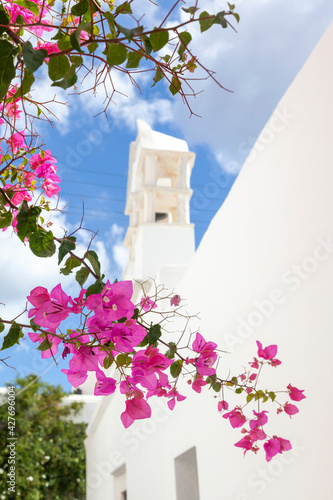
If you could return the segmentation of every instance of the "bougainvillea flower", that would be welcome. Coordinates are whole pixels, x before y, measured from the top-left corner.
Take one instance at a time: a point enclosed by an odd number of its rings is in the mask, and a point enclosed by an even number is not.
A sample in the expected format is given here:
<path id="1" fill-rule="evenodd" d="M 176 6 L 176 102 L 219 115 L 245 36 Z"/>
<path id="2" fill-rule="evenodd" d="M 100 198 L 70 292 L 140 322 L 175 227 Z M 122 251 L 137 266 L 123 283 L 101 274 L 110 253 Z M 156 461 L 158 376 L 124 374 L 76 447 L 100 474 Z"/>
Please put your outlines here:
<path id="1" fill-rule="evenodd" d="M 107 377 L 101 370 L 97 370 L 96 373 L 97 382 L 96 382 L 94 390 L 94 395 L 105 395 L 103 396 L 109 395 L 114 393 L 116 388 L 116 380 L 110 377 Z"/>
<path id="2" fill-rule="evenodd" d="M 170 304 L 171 306 L 175 306 L 175 307 L 179 306 L 179 305 L 181 301 L 181 297 L 177 294 L 173 296 L 170 300 Z"/>
<path id="3" fill-rule="evenodd" d="M 253 443 L 250 436 L 248 435 L 246 436 L 236 443 L 235 444 L 236 447 L 239 447 L 244 449 L 244 456 L 246 452 L 252 449 Z"/>
<path id="4" fill-rule="evenodd" d="M 111 284 L 108 280 L 101 294 L 93 294 L 88 297 L 85 304 L 88 309 L 93 310 L 96 317 L 100 316 L 109 322 L 116 321 L 124 317 L 129 319 L 133 316 L 135 307 L 131 300 L 133 293 L 133 285 L 131 281 L 116 282 L 116 283 Z"/>
<path id="5" fill-rule="evenodd" d="M 276 454 L 280 453 L 281 448 L 281 444 L 279 440 L 274 438 L 269 440 L 264 444 L 264 448 L 266 455 L 266 461 L 269 462 Z"/>
<path id="6" fill-rule="evenodd" d="M 220 411 L 220 412 L 224 410 L 227 410 L 229 406 L 227 402 L 223 400 L 218 402 L 218 411 Z"/>
<path id="7" fill-rule="evenodd" d="M 223 415 L 223 418 L 228 419 L 230 423 L 233 428 L 238 428 L 242 426 L 243 426 L 246 421 L 246 418 L 240 408 L 235 407 L 232 411 L 227 413 Z"/>
<path id="8" fill-rule="evenodd" d="M 289 391 L 290 400 L 291 399 L 294 401 L 300 401 L 305 398 L 307 397 L 303 394 L 304 390 L 300 390 L 295 387 L 291 386 L 291 384 L 290 383 L 287 387 L 287 388 Z"/>
<path id="9" fill-rule="evenodd" d="M 203 378 L 202 376 L 198 375 L 195 379 L 192 384 L 192 388 L 195 392 L 200 393 L 201 393 L 201 388 L 206 385 L 207 385 L 207 383 Z"/>
<path id="10" fill-rule="evenodd" d="M 157 303 L 152 300 L 151 300 L 149 296 L 145 296 L 147 297 L 142 297 L 140 303 L 140 307 L 146 312 L 151 310 L 157 308 Z"/>
<path id="11" fill-rule="evenodd" d="M 257 419 L 250 420 L 249 425 L 250 423 L 250 427 L 253 431 L 256 427 L 261 427 L 267 423 L 268 419 L 267 415 L 265 414 L 269 412 L 267 411 L 263 411 L 259 413 L 258 413 L 253 410 L 254 415 L 257 416 Z"/>
<path id="12" fill-rule="evenodd" d="M 151 414 L 151 409 L 149 405 L 143 398 L 138 399 L 134 398 L 132 399 L 126 399 L 126 409 L 121 415 L 121 419 L 123 424 L 126 429 L 136 420 L 150 418 Z"/>
<path id="13" fill-rule="evenodd" d="M 269 360 L 274 359 L 277 353 L 277 345 L 270 345 L 263 349 L 262 344 L 258 341 L 256 341 L 258 348 L 258 356 L 266 360 Z"/>
<path id="14" fill-rule="evenodd" d="M 295 405 L 288 403 L 284 405 L 284 410 L 290 417 L 291 419 L 291 416 L 299 412 L 298 408 Z"/>

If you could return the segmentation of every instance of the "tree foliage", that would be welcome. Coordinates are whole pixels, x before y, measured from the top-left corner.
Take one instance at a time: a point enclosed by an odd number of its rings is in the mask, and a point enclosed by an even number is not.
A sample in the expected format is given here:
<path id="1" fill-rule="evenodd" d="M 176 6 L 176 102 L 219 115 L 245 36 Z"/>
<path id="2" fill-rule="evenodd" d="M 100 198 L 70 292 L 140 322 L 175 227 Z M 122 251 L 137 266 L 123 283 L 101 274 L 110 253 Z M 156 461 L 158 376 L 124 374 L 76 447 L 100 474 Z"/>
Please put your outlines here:
<path id="1" fill-rule="evenodd" d="M 28 500 L 71 500 L 83 498 L 85 493 L 85 456 L 84 443 L 86 423 L 73 423 L 70 418 L 77 414 L 83 406 L 79 403 L 64 404 L 64 399 L 67 395 L 60 386 L 53 386 L 45 382 L 39 381 L 35 374 L 23 378 L 17 377 L 14 383 L 7 385 L 15 387 L 16 396 L 15 401 L 15 435 L 17 439 L 15 443 L 16 459 L 16 497 L 8 491 L 9 450 L 8 413 L 7 395 L 2 395 L 0 411 L 0 492 L 1 498 L 20 498 Z"/>

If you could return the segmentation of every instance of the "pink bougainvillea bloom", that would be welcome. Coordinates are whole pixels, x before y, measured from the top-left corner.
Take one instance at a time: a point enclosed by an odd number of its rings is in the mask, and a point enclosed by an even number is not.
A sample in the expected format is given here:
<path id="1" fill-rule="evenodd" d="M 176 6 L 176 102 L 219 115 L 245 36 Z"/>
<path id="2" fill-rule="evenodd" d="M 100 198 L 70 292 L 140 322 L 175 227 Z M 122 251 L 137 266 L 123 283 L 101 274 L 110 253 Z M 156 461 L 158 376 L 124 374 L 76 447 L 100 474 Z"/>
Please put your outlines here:
<path id="1" fill-rule="evenodd" d="M 285 452 L 283 451 L 288 451 L 293 448 L 292 447 L 290 441 L 276 436 L 274 436 L 272 437 L 280 442 L 280 453 Z"/>
<path id="2" fill-rule="evenodd" d="M 192 384 L 192 387 L 195 392 L 200 393 L 201 393 L 201 388 L 206 385 L 207 385 L 207 383 L 203 378 L 202 376 L 198 375 Z"/>
<path id="3" fill-rule="evenodd" d="M 170 410 L 173 410 L 175 406 L 176 400 L 179 402 L 180 401 L 182 401 L 186 399 L 186 397 L 178 393 L 178 391 L 174 388 L 170 390 L 167 396 L 170 397 L 171 395 L 172 399 L 171 398 L 167 403 L 167 404 Z"/>
<path id="4" fill-rule="evenodd" d="M 253 362 L 249 362 L 250 366 L 254 369 L 259 369 L 259 364 L 257 359 L 255 357 Z"/>
<path id="5" fill-rule="evenodd" d="M 298 408 L 295 405 L 288 403 L 284 405 L 284 410 L 290 417 L 291 419 L 291 416 L 299 412 Z"/>
<path id="6" fill-rule="evenodd" d="M 156 302 L 152 301 L 149 296 L 147 296 L 142 298 L 141 297 L 140 306 L 145 312 L 146 312 L 152 309 L 155 309 L 157 306 Z"/>
<path id="7" fill-rule="evenodd" d="M 94 310 L 94 319 L 89 323 L 92 325 L 101 318 L 108 322 L 116 321 L 124 317 L 129 319 L 133 316 L 135 307 L 131 300 L 133 293 L 133 285 L 131 281 L 126 281 L 118 282 L 111 284 L 108 280 L 101 294 L 93 294 L 88 297 L 85 303 L 86 307 L 91 310 Z"/>
<path id="8" fill-rule="evenodd" d="M 246 422 L 246 418 L 240 408 L 235 407 L 231 412 L 226 413 L 223 417 L 223 418 L 228 419 L 232 427 L 235 428 L 241 427 Z"/>
<path id="9" fill-rule="evenodd" d="M 271 360 L 271 359 L 275 358 L 275 357 L 277 353 L 277 345 L 270 345 L 263 349 L 262 344 L 258 341 L 256 341 L 258 348 L 258 356 L 263 358 L 267 360 Z"/>
<path id="10" fill-rule="evenodd" d="M 142 419 L 150 418 L 151 414 L 151 409 L 149 405 L 143 398 L 138 399 L 134 398 L 132 399 L 126 399 L 126 409 L 121 415 L 121 419 L 125 428 L 128 428 L 135 420 Z"/>
<path id="11" fill-rule="evenodd" d="M 24 132 L 19 132 L 21 133 L 15 133 L 10 136 L 7 140 L 7 142 L 10 146 L 12 150 L 12 151 L 15 155 L 19 150 L 20 149 L 27 149 L 27 145 L 25 143 L 25 136 Z"/>
<path id="12" fill-rule="evenodd" d="M 249 380 L 251 382 L 252 382 L 257 378 L 257 374 L 254 373 L 250 375 Z"/>
<path id="13" fill-rule="evenodd" d="M 76 388 L 83 384 L 86 380 L 88 375 L 86 370 L 80 369 L 75 370 L 67 369 L 62 369 L 61 372 L 67 375 L 67 378 L 69 382 L 72 386 Z"/>
<path id="14" fill-rule="evenodd" d="M 289 391 L 290 400 L 291 399 L 294 401 L 300 401 L 305 398 L 307 397 L 303 394 L 304 390 L 300 390 L 295 387 L 291 386 L 291 384 L 290 383 L 287 387 L 287 388 Z"/>
<path id="15" fill-rule="evenodd" d="M 269 440 L 264 444 L 264 448 L 266 455 L 266 461 L 269 462 L 276 454 L 280 453 L 281 448 L 281 444 L 279 440 L 274 438 Z"/>
<path id="16" fill-rule="evenodd" d="M 175 306 L 175 307 L 179 306 L 179 305 L 181 301 L 181 297 L 178 295 L 174 295 L 170 300 L 170 304 L 171 306 Z"/>
<path id="17" fill-rule="evenodd" d="M 218 411 L 220 411 L 220 412 L 224 410 L 227 410 L 229 406 L 227 402 L 223 400 L 218 402 Z"/>
<path id="18" fill-rule="evenodd" d="M 247 436 L 246 436 L 236 443 L 235 444 L 236 447 L 239 447 L 244 449 L 244 456 L 246 452 L 252 449 L 252 445 L 253 445 L 251 438 L 248 434 Z"/>
<path id="19" fill-rule="evenodd" d="M 257 427 L 261 427 L 267 423 L 268 419 L 269 418 L 265 414 L 269 412 L 267 411 L 263 411 L 259 413 L 258 413 L 253 410 L 254 415 L 257 416 L 257 419 L 250 420 L 250 422 L 249 422 L 251 430 L 253 430 Z"/>
<path id="20" fill-rule="evenodd" d="M 56 184 L 55 184 L 48 180 L 45 180 L 41 187 L 44 191 L 46 196 L 49 198 L 56 195 L 60 190 L 60 187 Z"/>
<path id="21" fill-rule="evenodd" d="M 109 395 L 114 393 L 116 389 L 116 380 L 110 377 L 107 377 L 101 370 L 97 370 L 96 373 L 97 382 L 96 382 L 94 391 L 94 395 L 105 395 L 103 396 Z"/>

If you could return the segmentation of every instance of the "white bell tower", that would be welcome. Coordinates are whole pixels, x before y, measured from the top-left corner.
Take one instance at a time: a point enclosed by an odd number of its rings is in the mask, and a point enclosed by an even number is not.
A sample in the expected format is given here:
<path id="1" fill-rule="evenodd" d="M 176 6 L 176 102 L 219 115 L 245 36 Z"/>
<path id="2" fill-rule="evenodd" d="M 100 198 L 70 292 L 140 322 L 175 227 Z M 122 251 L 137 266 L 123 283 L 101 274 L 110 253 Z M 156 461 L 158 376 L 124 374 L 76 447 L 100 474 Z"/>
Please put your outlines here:
<path id="1" fill-rule="evenodd" d="M 129 169 L 125 214 L 130 216 L 129 227 L 123 244 L 129 248 L 129 261 L 122 279 L 133 279 L 141 283 L 151 278 L 171 289 L 175 287 L 183 276 L 194 254 L 195 249 L 194 234 L 194 225 L 190 223 L 189 205 L 192 194 L 190 187 L 190 177 L 196 154 L 189 152 L 187 142 L 152 130 L 146 122 L 138 120 L 138 134 L 135 142 L 130 144 Z"/>

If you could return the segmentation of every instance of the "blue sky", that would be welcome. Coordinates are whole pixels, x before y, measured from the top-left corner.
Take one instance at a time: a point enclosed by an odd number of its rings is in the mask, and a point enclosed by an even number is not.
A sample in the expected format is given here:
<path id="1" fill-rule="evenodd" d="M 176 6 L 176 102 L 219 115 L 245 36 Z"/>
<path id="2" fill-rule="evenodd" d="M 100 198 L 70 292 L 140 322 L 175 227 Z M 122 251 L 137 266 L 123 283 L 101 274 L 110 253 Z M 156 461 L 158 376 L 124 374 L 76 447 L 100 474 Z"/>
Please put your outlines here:
<path id="1" fill-rule="evenodd" d="M 127 218 L 124 214 L 128 161 L 129 143 L 136 138 L 136 118 L 145 119 L 156 130 L 185 139 L 196 156 L 191 182 L 194 193 L 191 204 L 191 221 L 195 223 L 196 245 L 198 245 L 210 221 L 225 199 L 240 169 L 257 138 L 282 96 L 333 19 L 333 3 L 329 0 L 253 0 L 238 1 L 236 10 L 242 18 L 236 33 L 216 26 L 193 40 L 194 51 L 209 68 L 215 70 L 217 79 L 234 93 L 228 93 L 220 89 L 211 81 L 198 82 L 199 88 L 204 91 L 191 101 L 192 109 L 203 118 L 189 117 L 189 112 L 178 97 L 172 98 L 162 81 L 151 90 L 150 81 L 141 80 L 142 94 L 137 93 L 122 76 L 116 77 L 119 87 L 128 97 L 116 96 L 108 111 L 109 121 L 103 116 L 91 117 L 103 109 L 103 99 L 101 95 L 68 96 L 62 91 L 56 97 L 70 103 L 71 108 L 56 105 L 54 109 L 59 119 L 52 128 L 44 124 L 41 129 L 46 146 L 58 160 L 62 200 L 68 201 L 65 214 L 58 218 L 60 226 L 75 227 L 81 219 L 83 198 L 85 214 L 84 226 L 99 232 L 98 243 L 106 267 L 112 278 L 120 278 L 126 256 L 121 243 L 127 228 Z M 59 278 L 55 260 L 41 263 L 31 259 L 31 264 L 22 268 L 19 285 L 12 277 L 10 266 L 3 265 L 1 282 L 6 293 L 0 300 L 6 303 L 10 314 L 21 303 L 32 288 L 37 285 L 54 286 Z M 41 375 L 53 362 L 41 362 L 33 347 L 27 340 L 21 348 L 11 348 L 9 363 L 23 373 L 31 371 Z M 22 244 L 10 241 L 1 235 L 2 255 L 17 255 L 18 262 L 28 262 Z M 53 366 L 42 376 L 53 383 L 59 383 L 69 390 L 65 375 Z M 224 2 L 207 0 L 202 3 L 208 11 L 223 10 Z M 0 364 L 0 385 L 14 377 L 12 371 Z M 39 95 L 51 96 L 48 82 L 41 80 L 38 89 Z M 147 0 L 148 17 L 158 17 L 158 10 Z M 182 14 L 175 12 L 178 19 Z"/>

